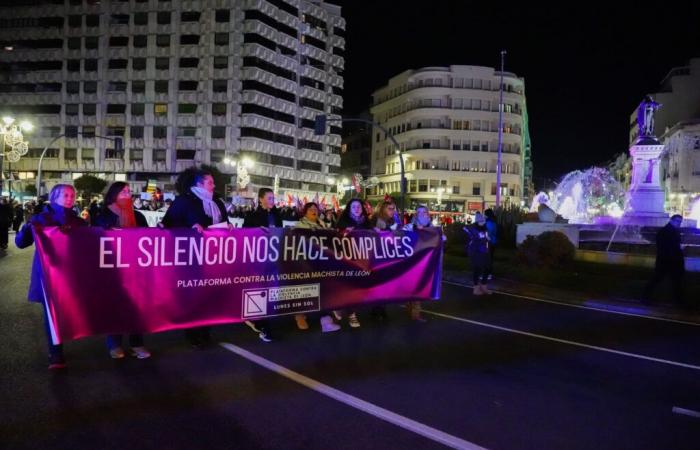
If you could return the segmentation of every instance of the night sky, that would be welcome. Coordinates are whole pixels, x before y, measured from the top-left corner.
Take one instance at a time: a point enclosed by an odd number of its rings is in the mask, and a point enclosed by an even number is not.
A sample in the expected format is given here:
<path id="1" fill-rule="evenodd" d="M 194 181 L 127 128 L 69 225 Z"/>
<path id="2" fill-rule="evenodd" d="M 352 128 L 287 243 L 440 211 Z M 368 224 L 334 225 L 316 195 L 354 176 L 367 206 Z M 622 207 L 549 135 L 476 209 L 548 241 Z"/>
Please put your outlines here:
<path id="1" fill-rule="evenodd" d="M 588 2 L 541 6 L 523 2 L 507 5 L 499 2 L 434 0 L 422 2 L 345 0 L 329 2 L 342 6 L 342 15 L 347 20 L 345 87 L 345 111 L 348 116 L 370 107 L 372 92 L 401 71 L 428 66 L 475 65 L 498 67 L 500 49 L 508 50 L 505 69 L 525 78 L 536 187 L 556 180 L 568 171 L 604 164 L 628 148 L 629 117 L 645 94 L 656 92 L 661 81 L 673 67 L 685 65 L 690 57 L 700 56 L 700 2 L 657 3 L 648 9 L 610 1 L 595 7 Z"/>

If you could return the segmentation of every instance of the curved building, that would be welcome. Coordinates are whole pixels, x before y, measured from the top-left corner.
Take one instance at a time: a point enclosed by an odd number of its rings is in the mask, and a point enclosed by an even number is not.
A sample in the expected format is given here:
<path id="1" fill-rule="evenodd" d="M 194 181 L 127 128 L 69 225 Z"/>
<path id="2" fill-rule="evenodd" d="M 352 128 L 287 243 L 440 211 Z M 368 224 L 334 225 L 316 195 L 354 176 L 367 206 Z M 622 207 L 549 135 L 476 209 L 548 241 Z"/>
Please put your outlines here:
<path id="1" fill-rule="evenodd" d="M 151 179 L 166 190 L 172 190 L 176 173 L 195 164 L 212 164 L 235 179 L 236 168 L 224 162 L 230 159 L 253 161 L 245 194 L 252 197 L 259 186 L 272 187 L 277 176 L 280 195 L 311 196 L 329 191 L 328 178 L 340 173 L 340 128 L 332 125 L 325 136 L 314 136 L 314 117 L 322 113 L 337 118 L 342 110 L 345 23 L 339 7 L 319 0 L 22 0 L 0 7 L 0 112 L 33 122 L 37 130 L 28 137 L 30 152 L 10 168 L 20 179 L 15 191 L 33 183 L 41 150 L 50 145 L 42 166 L 46 187 L 90 173 L 111 180 L 129 181 L 133 191 L 141 191 Z M 115 148 L 113 138 L 121 139 L 123 146 Z"/>
<path id="2" fill-rule="evenodd" d="M 448 67 L 430 67 L 406 71 L 390 79 L 388 84 L 373 93 L 374 105 L 371 110 L 373 119 L 394 135 L 404 156 L 407 185 L 407 208 L 412 209 L 418 204 L 426 204 L 433 210 L 464 212 L 479 210 L 495 205 L 497 186 L 496 168 L 497 162 L 499 110 L 499 87 L 500 73 L 491 68 L 475 66 L 452 66 Z M 524 189 L 531 183 L 524 175 L 531 176 L 529 134 L 527 129 L 525 89 L 524 80 L 509 72 L 504 72 L 504 96 L 501 196 L 502 205 L 519 205 L 524 198 Z M 387 194 L 400 192 L 400 163 L 395 147 L 385 134 L 375 128 L 372 138 L 372 172 L 381 182 L 371 193 L 375 198 Z"/>

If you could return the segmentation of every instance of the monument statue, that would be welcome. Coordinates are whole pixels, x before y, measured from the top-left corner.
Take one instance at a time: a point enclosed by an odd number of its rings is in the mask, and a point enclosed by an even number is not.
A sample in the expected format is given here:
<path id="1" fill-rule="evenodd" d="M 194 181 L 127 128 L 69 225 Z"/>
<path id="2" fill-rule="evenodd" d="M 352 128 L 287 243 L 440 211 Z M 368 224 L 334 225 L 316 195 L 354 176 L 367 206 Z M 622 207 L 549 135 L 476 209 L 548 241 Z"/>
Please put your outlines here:
<path id="1" fill-rule="evenodd" d="M 651 96 L 647 95 L 638 107 L 637 119 L 640 137 L 654 137 L 654 116 L 655 112 L 661 105 L 653 100 Z"/>

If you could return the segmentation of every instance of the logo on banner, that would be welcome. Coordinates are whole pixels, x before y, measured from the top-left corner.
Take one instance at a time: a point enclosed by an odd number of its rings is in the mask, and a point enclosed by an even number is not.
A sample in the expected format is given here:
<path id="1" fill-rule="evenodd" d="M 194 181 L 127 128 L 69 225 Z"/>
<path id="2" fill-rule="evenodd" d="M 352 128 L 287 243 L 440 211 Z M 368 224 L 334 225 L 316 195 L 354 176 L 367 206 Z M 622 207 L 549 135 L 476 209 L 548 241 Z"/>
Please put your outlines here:
<path id="1" fill-rule="evenodd" d="M 267 315 L 267 309 L 268 289 L 245 289 L 243 292 L 243 317 L 255 317 Z"/>
<path id="2" fill-rule="evenodd" d="M 286 286 L 260 289 L 243 289 L 243 315 L 243 319 L 267 316 L 273 316 L 318 311 L 320 310 L 320 284 L 309 284 L 305 285 Z"/>

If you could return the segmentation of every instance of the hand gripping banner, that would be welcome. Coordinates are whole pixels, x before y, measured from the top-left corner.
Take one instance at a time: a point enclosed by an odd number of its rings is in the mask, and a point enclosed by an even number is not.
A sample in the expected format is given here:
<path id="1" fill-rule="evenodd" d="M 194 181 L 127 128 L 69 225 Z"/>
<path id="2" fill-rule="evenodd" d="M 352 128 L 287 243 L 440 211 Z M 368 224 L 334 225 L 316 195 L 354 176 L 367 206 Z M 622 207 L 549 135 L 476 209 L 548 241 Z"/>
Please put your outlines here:
<path id="1" fill-rule="evenodd" d="M 315 231 L 298 229 L 212 229 L 201 233 L 188 229 L 165 230 L 145 228 L 106 231 L 99 228 L 79 228 L 66 231 L 56 227 L 35 228 L 35 240 L 43 271 L 43 284 L 50 318 L 58 342 L 93 335 L 127 333 L 150 333 L 174 329 L 230 323 L 269 317 L 382 303 L 418 300 L 437 300 L 440 295 L 442 264 L 442 238 L 440 229 L 428 229 L 415 232 L 390 232 L 356 231 L 345 233 L 332 230 Z"/>

